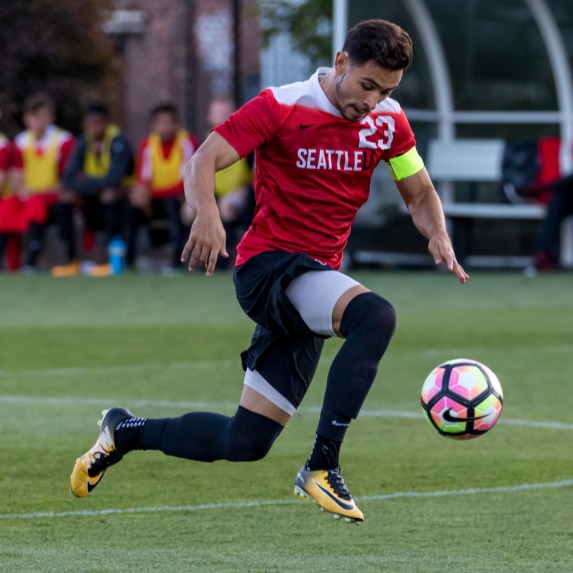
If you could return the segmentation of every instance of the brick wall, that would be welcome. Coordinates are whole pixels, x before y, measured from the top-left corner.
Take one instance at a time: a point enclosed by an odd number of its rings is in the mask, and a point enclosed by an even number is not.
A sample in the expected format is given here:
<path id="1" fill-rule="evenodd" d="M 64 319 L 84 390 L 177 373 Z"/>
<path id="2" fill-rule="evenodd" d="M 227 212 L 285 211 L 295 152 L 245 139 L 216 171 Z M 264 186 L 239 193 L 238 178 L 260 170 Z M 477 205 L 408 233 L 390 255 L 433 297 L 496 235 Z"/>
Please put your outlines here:
<path id="1" fill-rule="evenodd" d="M 188 127 L 201 139 L 207 128 L 205 117 L 209 99 L 215 95 L 234 95 L 234 59 L 233 2 L 229 0 L 171 0 L 165 3 L 154 0 L 114 0 L 115 9 L 137 9 L 145 14 L 145 25 L 142 33 L 115 35 L 121 68 L 123 100 L 123 109 L 119 111 L 125 131 L 135 143 L 147 133 L 149 110 L 160 101 L 169 100 L 177 104 Z M 242 84 L 239 98 L 242 102 L 253 96 L 259 89 L 259 45 L 258 25 L 254 8 L 255 0 L 242 0 L 240 39 L 240 75 Z"/>

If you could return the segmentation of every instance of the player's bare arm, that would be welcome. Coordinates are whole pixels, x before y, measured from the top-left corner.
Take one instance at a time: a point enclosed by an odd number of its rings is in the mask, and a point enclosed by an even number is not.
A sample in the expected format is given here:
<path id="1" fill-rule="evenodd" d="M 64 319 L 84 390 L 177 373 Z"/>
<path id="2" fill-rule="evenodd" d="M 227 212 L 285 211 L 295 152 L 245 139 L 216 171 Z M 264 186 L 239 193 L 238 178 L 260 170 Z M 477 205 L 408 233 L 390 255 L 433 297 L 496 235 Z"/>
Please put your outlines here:
<path id="1" fill-rule="evenodd" d="M 220 216 L 214 193 L 214 173 L 238 161 L 240 157 L 234 148 L 219 134 L 212 132 L 206 141 L 200 147 L 186 166 L 184 172 L 184 184 L 186 201 L 195 214 L 189 238 L 183 250 L 181 260 L 186 261 L 189 257 L 189 270 L 195 270 L 198 265 L 205 270 L 208 277 L 213 274 L 218 256 L 228 257 L 226 246 L 226 236 Z"/>
<path id="2" fill-rule="evenodd" d="M 449 271 L 454 273 L 461 283 L 467 282 L 469 276 L 457 261 L 450 239 L 447 233 L 442 205 L 438 195 L 425 168 L 423 168 L 415 174 L 401 181 L 396 182 L 397 187 L 411 215 L 416 228 L 429 240 L 428 249 L 437 265 L 444 264 Z"/>
<path id="3" fill-rule="evenodd" d="M 15 195 L 16 195 L 22 199 L 26 199 L 29 195 L 29 193 L 25 186 L 24 179 L 24 173 L 22 169 L 13 169 L 11 176 L 11 185 Z"/>

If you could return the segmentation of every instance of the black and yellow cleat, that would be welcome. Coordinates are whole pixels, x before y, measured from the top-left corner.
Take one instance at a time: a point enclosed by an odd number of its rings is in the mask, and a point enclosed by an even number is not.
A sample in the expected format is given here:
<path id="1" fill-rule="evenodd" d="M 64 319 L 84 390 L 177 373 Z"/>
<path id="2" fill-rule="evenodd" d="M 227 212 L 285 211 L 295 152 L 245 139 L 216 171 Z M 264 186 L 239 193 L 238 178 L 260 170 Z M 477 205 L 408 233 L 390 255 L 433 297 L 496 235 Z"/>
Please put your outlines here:
<path id="1" fill-rule="evenodd" d="M 97 440 L 90 450 L 77 459 L 71 475 L 71 492 L 77 497 L 86 497 L 99 483 L 105 474 L 107 468 L 121 460 L 124 455 L 117 450 L 114 439 L 115 430 L 122 421 L 133 416 L 127 409 L 117 407 L 102 411 L 102 418 L 99 422 L 100 432 Z"/>
<path id="2" fill-rule="evenodd" d="M 344 482 L 339 469 L 309 471 L 304 465 L 297 475 L 295 481 L 294 494 L 302 497 L 309 498 L 320 506 L 322 510 L 333 514 L 335 518 L 341 518 L 350 523 L 361 523 L 364 519 L 364 515 L 356 505 Z"/>

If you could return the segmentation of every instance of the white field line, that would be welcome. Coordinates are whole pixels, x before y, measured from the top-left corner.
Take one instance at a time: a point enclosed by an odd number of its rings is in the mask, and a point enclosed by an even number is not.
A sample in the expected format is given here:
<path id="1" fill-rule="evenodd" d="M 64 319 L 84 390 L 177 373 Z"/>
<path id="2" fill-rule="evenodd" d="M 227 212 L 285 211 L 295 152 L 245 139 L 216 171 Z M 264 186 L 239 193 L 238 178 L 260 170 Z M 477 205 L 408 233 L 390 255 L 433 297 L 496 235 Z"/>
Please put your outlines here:
<path id="1" fill-rule="evenodd" d="M 0 395 L 0 404 L 33 404 L 63 406 L 68 405 L 111 407 L 119 401 L 115 398 L 52 397 L 32 396 L 22 396 Z M 124 406 L 136 408 L 155 407 L 189 410 L 203 409 L 233 411 L 237 408 L 237 402 L 170 401 L 166 400 L 132 399 L 126 399 L 121 401 Z M 498 423 L 508 425 L 554 430 L 573 431 L 573 424 L 550 421 L 539 421 L 507 418 L 501 417 Z M 360 418 L 397 418 L 422 420 L 422 415 L 418 412 L 378 409 L 371 410 L 365 409 L 360 412 Z M 299 407 L 298 413 L 305 414 L 317 414 L 322 410 L 320 406 Z"/>
<path id="2" fill-rule="evenodd" d="M 150 363 L 126 365 L 92 366 L 70 367 L 47 369 L 5 370 L 0 370 L 0 378 L 43 377 L 78 376 L 78 375 L 120 373 L 150 371 L 175 370 L 183 370 L 195 368 L 199 369 L 203 369 L 215 367 L 240 366 L 239 360 L 197 360 L 197 361 L 163 363 Z"/>
<path id="3" fill-rule="evenodd" d="M 182 370 L 197 368 L 198 369 L 206 369 L 210 368 L 240 366 L 239 358 L 224 360 L 217 359 L 211 360 L 201 360 L 161 363 L 157 362 L 126 365 L 86 366 L 40 369 L 10 370 L 0 370 L 0 378 L 43 377 L 74 376 L 92 374 L 104 374 L 149 371 Z M 411 351 L 417 355 L 429 357 L 436 356 L 460 356 L 472 355 L 485 350 L 484 348 L 461 349 L 457 348 L 425 348 L 427 349 Z M 543 352 L 568 354 L 573 352 L 573 345 L 542 345 L 534 347 L 536 352 Z M 329 364 L 334 359 L 334 355 L 324 354 L 321 358 L 321 364 Z M 532 348 L 523 348 L 522 351 L 531 352 Z"/>
<path id="4" fill-rule="evenodd" d="M 174 506 L 158 506 L 123 508 L 115 508 L 96 510 L 86 510 L 55 512 L 43 512 L 0 514 L 0 518 L 5 520 L 74 517 L 81 517 L 100 516 L 118 514 L 155 513 L 162 512 L 167 513 L 200 511 L 204 510 L 254 508 L 268 506 L 289 505 L 299 502 L 295 500 L 279 499 L 275 500 L 258 500 L 242 502 L 212 503 L 196 505 Z M 478 494 L 501 493 L 515 493 L 534 490 L 556 489 L 568 487 L 573 487 L 573 479 L 554 482 L 526 484 L 485 488 L 472 488 L 457 490 L 447 490 L 424 492 L 397 492 L 389 494 L 373 495 L 358 497 L 356 501 L 385 501 L 403 498 L 430 498 L 448 496 L 464 496 Z"/>

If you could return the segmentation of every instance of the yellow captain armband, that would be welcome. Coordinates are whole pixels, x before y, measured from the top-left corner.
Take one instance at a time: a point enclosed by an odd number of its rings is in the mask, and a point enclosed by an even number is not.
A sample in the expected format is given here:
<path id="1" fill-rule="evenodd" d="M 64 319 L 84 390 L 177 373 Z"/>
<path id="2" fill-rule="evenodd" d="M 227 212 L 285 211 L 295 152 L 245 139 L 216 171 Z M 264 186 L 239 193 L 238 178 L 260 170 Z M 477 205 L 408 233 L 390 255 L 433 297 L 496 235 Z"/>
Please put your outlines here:
<path id="1" fill-rule="evenodd" d="M 424 167 L 424 163 L 415 146 L 405 153 L 399 156 L 392 158 L 388 161 L 388 168 L 390 173 L 394 180 L 399 181 L 403 180 L 420 171 Z"/>

